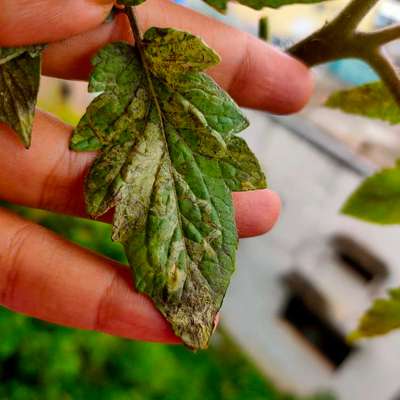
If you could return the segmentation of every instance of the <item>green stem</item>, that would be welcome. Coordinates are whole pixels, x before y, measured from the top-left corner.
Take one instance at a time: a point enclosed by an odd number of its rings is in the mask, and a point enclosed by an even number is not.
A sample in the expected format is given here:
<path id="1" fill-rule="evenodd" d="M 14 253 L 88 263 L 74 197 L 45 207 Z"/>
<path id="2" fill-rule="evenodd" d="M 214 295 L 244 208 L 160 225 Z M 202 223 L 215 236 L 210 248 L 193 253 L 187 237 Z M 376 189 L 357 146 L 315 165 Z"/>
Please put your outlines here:
<path id="1" fill-rule="evenodd" d="M 135 45 L 138 50 L 140 54 L 141 61 L 144 63 L 146 62 L 143 44 L 139 27 L 137 19 L 134 11 L 132 7 L 128 6 L 126 7 L 125 7 L 124 11 L 128 17 L 130 24 L 131 30 L 132 30 L 135 42 Z"/>
<path id="2" fill-rule="evenodd" d="M 259 30 L 258 34 L 259 38 L 267 42 L 269 41 L 269 24 L 268 17 L 266 16 L 264 16 L 260 18 L 259 23 Z"/>

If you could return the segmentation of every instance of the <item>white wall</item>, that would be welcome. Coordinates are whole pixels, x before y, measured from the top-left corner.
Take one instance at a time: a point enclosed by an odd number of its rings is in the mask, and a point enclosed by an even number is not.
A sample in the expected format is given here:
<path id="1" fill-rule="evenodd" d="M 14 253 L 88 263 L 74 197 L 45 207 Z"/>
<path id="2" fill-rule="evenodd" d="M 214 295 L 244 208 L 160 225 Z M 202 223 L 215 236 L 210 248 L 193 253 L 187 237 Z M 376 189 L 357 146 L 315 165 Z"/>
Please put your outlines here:
<path id="1" fill-rule="evenodd" d="M 319 389 L 332 389 L 340 400 L 391 400 L 400 389 L 400 332 L 360 344 L 360 350 L 349 357 L 340 368 L 336 371 L 286 323 L 279 320 L 277 315 L 285 299 L 285 290 L 279 281 L 284 273 L 299 265 L 302 270 L 325 295 L 331 304 L 333 313 L 338 324 L 345 332 L 353 329 L 362 311 L 370 304 L 374 297 L 383 293 L 384 288 L 369 287 L 344 276 L 343 272 L 319 258 L 323 252 L 319 248 L 327 237 L 335 233 L 348 233 L 359 242 L 365 244 L 388 263 L 391 269 L 391 275 L 385 286 L 393 286 L 400 283 L 400 228 L 383 228 L 363 223 L 338 214 L 339 207 L 361 179 L 357 174 L 348 170 L 289 131 L 273 122 L 263 113 L 248 111 L 252 126 L 244 135 L 261 160 L 269 177 L 270 187 L 281 195 L 283 203 L 282 217 L 271 233 L 258 238 L 242 240 L 240 245 L 238 268 L 223 308 L 222 321 L 231 333 L 265 371 L 283 388 L 306 394 Z"/>

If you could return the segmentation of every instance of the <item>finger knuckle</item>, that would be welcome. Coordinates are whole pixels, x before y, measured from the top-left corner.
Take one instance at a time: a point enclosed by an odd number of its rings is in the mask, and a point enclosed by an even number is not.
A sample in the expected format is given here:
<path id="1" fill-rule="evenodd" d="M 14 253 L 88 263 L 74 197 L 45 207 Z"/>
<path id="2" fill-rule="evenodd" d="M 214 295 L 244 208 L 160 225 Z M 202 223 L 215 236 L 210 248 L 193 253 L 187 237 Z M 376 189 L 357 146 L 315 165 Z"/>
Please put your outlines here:
<path id="1" fill-rule="evenodd" d="M 21 266 L 27 250 L 30 239 L 34 233 L 35 227 L 32 223 L 28 222 L 12 233 L 0 256 L 0 267 L 5 271 L 1 274 L 0 283 L 0 304 L 5 305 L 11 305 L 13 302 L 14 294 L 19 281 Z"/>

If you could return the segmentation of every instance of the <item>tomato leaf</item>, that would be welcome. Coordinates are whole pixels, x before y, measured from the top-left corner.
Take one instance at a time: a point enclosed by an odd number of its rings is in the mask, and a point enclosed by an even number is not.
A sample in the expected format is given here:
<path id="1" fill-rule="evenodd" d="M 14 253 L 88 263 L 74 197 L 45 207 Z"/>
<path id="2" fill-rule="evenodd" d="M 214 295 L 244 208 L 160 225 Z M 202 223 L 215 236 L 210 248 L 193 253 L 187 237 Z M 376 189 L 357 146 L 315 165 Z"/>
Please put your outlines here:
<path id="1" fill-rule="evenodd" d="M 16 131 L 26 148 L 30 148 L 32 128 L 40 80 L 41 66 L 41 51 L 44 46 L 30 46 L 32 47 L 10 48 L 0 48 L 0 121 L 8 125 Z"/>
<path id="2" fill-rule="evenodd" d="M 89 86 L 90 91 L 102 92 L 91 104 L 75 131 L 70 146 L 77 151 L 101 150 L 86 179 L 86 203 L 89 214 L 96 218 L 115 206 L 113 238 L 123 244 L 130 263 L 134 271 L 136 288 L 151 297 L 158 308 L 171 324 L 175 332 L 191 348 L 205 348 L 213 331 L 215 320 L 235 267 L 235 255 L 237 248 L 237 237 L 231 195 L 231 191 L 252 190 L 266 187 L 265 177 L 255 157 L 242 139 L 233 135 L 248 126 L 246 118 L 234 102 L 203 70 L 218 63 L 219 57 L 200 39 L 188 33 L 170 29 L 151 28 L 143 37 L 144 60 L 135 48 L 125 43 L 113 43 L 101 50 L 93 61 L 94 67 Z"/>
<path id="3" fill-rule="evenodd" d="M 283 6 L 297 4 L 311 4 L 320 3 L 326 1 L 331 1 L 329 0 L 238 0 L 239 3 L 254 9 L 260 10 L 266 7 L 273 8 L 279 8 Z M 203 0 L 208 4 L 217 10 L 221 12 L 226 12 L 228 6 L 229 0 Z"/>
<path id="4" fill-rule="evenodd" d="M 331 95 L 325 104 L 327 107 L 339 109 L 347 113 L 368 117 L 374 119 L 379 119 L 394 124 L 400 123 L 400 108 L 397 102 L 384 84 L 385 83 L 379 81 L 367 84 L 351 89 L 337 92 Z"/>
<path id="5" fill-rule="evenodd" d="M 342 213 L 370 222 L 385 225 L 396 224 L 400 224 L 400 165 L 399 163 L 393 168 L 383 169 L 374 175 L 366 179 L 351 196 L 344 205 L 342 209 Z"/>
<path id="6" fill-rule="evenodd" d="M 363 316 L 360 321 L 357 329 L 349 335 L 350 342 L 364 338 L 365 338 L 383 335 L 400 328 L 400 289 L 393 289 L 389 291 L 389 297 L 384 299 L 377 299 L 369 310 Z"/>

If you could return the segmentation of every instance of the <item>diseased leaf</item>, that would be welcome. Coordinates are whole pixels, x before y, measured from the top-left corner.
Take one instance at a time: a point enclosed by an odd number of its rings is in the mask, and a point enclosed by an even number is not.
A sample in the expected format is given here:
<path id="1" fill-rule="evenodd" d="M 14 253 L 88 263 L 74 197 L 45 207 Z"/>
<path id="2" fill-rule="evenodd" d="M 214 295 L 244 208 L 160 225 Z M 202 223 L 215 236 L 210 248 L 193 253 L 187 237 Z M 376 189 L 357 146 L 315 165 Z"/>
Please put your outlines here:
<path id="1" fill-rule="evenodd" d="M 32 127 L 36 104 L 40 80 L 41 66 L 41 51 L 44 46 L 29 46 L 31 47 L 13 48 L 0 48 L 0 122 L 5 123 L 15 130 L 21 139 L 26 148 L 30 148 Z"/>
<path id="2" fill-rule="evenodd" d="M 325 104 L 327 107 L 340 109 L 347 113 L 355 114 L 375 119 L 378 119 L 386 121 L 392 124 L 396 124 L 400 123 L 400 107 L 390 92 L 384 84 L 380 81 L 360 86 L 349 90 L 340 91 L 335 93 L 329 98 Z"/>
<path id="3" fill-rule="evenodd" d="M 10 48 L 0 48 L 0 65 L 10 61 L 15 58 L 26 52 L 30 54 L 31 57 L 34 57 L 39 56 L 44 47 L 45 46 L 39 45 L 35 45 L 33 46 L 24 47 Z"/>
<path id="4" fill-rule="evenodd" d="M 399 163 L 393 168 L 385 169 L 366 179 L 347 201 L 342 209 L 343 213 L 369 222 L 388 225 L 391 224 L 400 224 L 400 165 Z"/>
<path id="5" fill-rule="evenodd" d="M 364 315 L 361 319 L 357 328 L 354 332 L 350 334 L 349 339 L 353 341 L 365 338 L 383 335 L 400 328 L 400 288 L 396 289 L 389 290 L 389 298 L 376 300 L 372 306 Z"/>
<path id="6" fill-rule="evenodd" d="M 218 11 L 222 13 L 225 13 L 227 10 L 229 2 L 229 0 L 204 0 L 204 2 Z"/>
<path id="7" fill-rule="evenodd" d="M 171 84 L 177 76 L 192 72 L 200 72 L 219 63 L 221 58 L 211 49 L 205 45 L 201 39 L 189 33 L 172 29 L 167 29 L 151 28 L 145 34 L 143 39 L 148 65 L 154 75 L 161 79 L 166 81 Z M 159 50 L 162 45 L 162 51 Z"/>
<path id="8" fill-rule="evenodd" d="M 312 4 L 324 2 L 329 0 L 238 0 L 238 2 L 253 9 L 260 10 L 266 7 L 273 8 L 278 8 L 286 5 L 301 4 Z M 226 12 L 229 0 L 203 0 L 208 4 L 214 8 L 221 12 Z"/>
<path id="9" fill-rule="evenodd" d="M 138 290 L 150 296 L 158 308 L 170 322 L 175 332 L 191 348 L 206 348 L 213 330 L 214 322 L 234 270 L 237 239 L 231 191 L 250 190 L 266 187 L 265 178 L 255 157 L 242 139 L 233 135 L 248 126 L 246 118 L 230 97 L 201 71 L 219 62 L 218 56 L 199 39 L 188 33 L 167 29 L 151 28 L 144 36 L 145 67 L 137 50 L 127 43 L 113 43 L 101 50 L 93 61 L 94 69 L 88 86 L 91 91 L 102 92 L 91 104 L 75 131 L 71 141 L 71 148 L 79 151 L 101 150 L 86 179 L 86 203 L 89 214 L 97 218 L 115 205 L 113 239 L 122 243 L 135 274 L 135 283 Z"/>
<path id="10" fill-rule="evenodd" d="M 234 133 L 238 133 L 248 127 L 248 121 L 241 112 L 238 112 L 237 106 L 231 98 L 208 76 L 202 73 L 188 73 L 176 77 L 173 81 L 169 82 L 169 86 L 174 90 L 178 92 L 190 103 L 200 112 L 206 120 L 209 126 L 213 129 L 224 134 Z"/>

